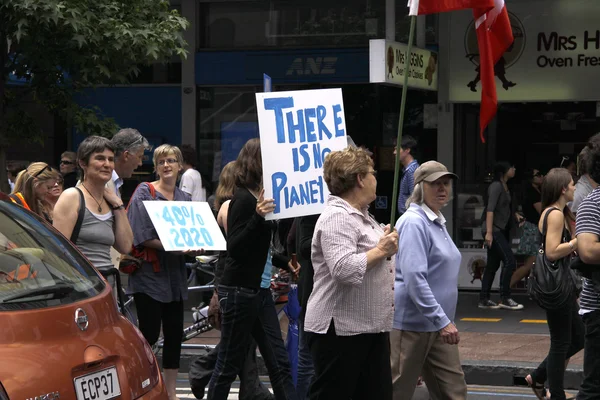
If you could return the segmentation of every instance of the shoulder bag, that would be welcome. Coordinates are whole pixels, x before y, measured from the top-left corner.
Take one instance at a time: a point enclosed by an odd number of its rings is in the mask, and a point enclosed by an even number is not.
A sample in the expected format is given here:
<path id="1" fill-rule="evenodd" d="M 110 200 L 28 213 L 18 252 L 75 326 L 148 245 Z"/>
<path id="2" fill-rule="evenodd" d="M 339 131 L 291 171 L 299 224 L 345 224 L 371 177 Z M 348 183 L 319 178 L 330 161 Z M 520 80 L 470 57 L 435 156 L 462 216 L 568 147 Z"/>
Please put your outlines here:
<path id="1" fill-rule="evenodd" d="M 576 277 L 573 271 L 570 267 L 571 257 L 567 256 L 552 262 L 547 259 L 545 248 L 547 229 L 547 221 L 550 213 L 559 209 L 553 208 L 546 213 L 543 221 L 542 236 L 542 241 L 529 277 L 527 286 L 529 295 L 542 308 L 548 310 L 554 310 L 562 308 L 570 301 L 572 301 L 576 293 Z M 563 244 L 566 239 L 563 234 Z"/>

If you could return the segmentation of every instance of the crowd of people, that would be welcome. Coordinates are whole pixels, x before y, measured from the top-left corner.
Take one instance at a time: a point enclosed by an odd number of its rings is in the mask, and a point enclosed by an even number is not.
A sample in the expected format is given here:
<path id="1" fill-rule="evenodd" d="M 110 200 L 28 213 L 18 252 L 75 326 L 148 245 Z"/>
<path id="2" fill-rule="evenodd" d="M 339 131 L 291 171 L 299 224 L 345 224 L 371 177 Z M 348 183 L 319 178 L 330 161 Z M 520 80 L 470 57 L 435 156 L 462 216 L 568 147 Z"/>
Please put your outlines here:
<path id="1" fill-rule="evenodd" d="M 416 141 L 408 136 L 397 151 L 405 168 L 400 188 L 400 216 L 393 228 L 378 223 L 367 210 L 376 197 L 377 175 L 370 153 L 353 145 L 327 155 L 322 172 L 330 194 L 322 214 L 296 218 L 289 224 L 264 219 L 275 208 L 274 201 L 264 196 L 260 139 L 251 139 L 243 146 L 236 160 L 224 166 L 212 202 L 217 221 L 227 239 L 227 251 L 221 252 L 216 272 L 216 299 L 219 311 L 220 342 L 214 351 L 194 361 L 205 373 L 191 385 L 198 399 L 208 390 L 208 399 L 227 399 L 233 382 L 239 375 L 241 382 L 241 399 L 411 399 L 420 379 L 425 381 L 432 399 L 467 399 L 467 389 L 458 349 L 460 334 L 455 324 L 461 255 L 447 230 L 442 210 L 453 197 L 453 181 L 458 177 L 436 160 L 419 164 L 414 155 Z M 59 170 L 41 161 L 25 165 L 21 171 L 11 169 L 9 177 L 14 183 L 10 199 L 45 219 L 74 243 L 113 285 L 110 272 L 117 264 L 115 254 L 126 254 L 138 262 L 129 265 L 128 293 L 134 297 L 140 331 L 152 346 L 162 330 L 164 335 L 163 372 L 170 399 L 175 400 L 187 286 L 186 258 L 203 252 L 166 252 L 142 202 L 146 201 L 206 201 L 210 192 L 197 169 L 195 149 L 164 144 L 155 149 L 151 158 L 157 180 L 138 184 L 127 206 L 120 195 L 124 181 L 140 166 L 151 147 L 140 131 L 127 128 L 110 139 L 91 135 L 80 144 L 76 152 L 62 153 Z M 550 261 L 578 255 L 584 264 L 600 264 L 600 188 L 600 134 L 592 137 L 580 157 L 581 178 L 576 183 L 568 169 L 555 167 L 544 177 L 538 169 L 528 171 L 522 211 L 515 214 L 508 182 L 515 174 L 514 166 L 506 162 L 496 163 L 493 182 L 489 185 L 481 227 L 489 255 L 479 301 L 480 308 L 522 309 L 510 296 L 516 264 L 508 235 L 512 223 L 527 226 L 528 238 L 522 242 L 522 253 L 530 257 L 525 269 L 530 270 L 541 242 Z M 585 348 L 584 379 L 578 400 L 600 397 L 598 353 L 600 310 L 600 285 L 595 274 L 587 274 L 579 300 L 575 295 L 560 309 L 546 310 L 551 342 L 547 358 L 526 378 L 539 399 L 564 399 L 563 376 L 570 357 Z M 297 280 L 301 307 L 297 374 L 294 378 L 269 287 L 274 270 Z M 257 346 L 265 360 L 274 394 L 270 393 L 258 379 L 255 356 Z M 502 263 L 499 304 L 490 299 L 492 280 Z"/>

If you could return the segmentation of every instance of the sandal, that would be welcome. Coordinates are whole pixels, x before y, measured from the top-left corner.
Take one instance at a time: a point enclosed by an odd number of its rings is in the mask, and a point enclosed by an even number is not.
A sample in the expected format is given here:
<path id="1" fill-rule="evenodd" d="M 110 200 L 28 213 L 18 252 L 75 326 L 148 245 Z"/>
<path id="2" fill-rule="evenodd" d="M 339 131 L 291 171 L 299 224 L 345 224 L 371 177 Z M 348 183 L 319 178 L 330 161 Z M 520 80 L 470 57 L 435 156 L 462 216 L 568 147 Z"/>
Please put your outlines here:
<path id="1" fill-rule="evenodd" d="M 547 388 L 544 387 L 544 385 L 533 381 L 531 375 L 527 375 L 525 379 L 535 395 L 539 400 L 547 400 Z"/>

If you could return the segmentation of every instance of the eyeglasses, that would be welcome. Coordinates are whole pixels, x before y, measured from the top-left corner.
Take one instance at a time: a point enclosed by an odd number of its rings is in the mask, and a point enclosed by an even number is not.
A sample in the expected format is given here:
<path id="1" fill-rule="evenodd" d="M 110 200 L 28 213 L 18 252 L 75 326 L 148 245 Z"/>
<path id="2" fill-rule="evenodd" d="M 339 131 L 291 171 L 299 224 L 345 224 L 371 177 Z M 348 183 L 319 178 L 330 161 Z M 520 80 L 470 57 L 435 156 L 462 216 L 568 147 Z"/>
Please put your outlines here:
<path id="1" fill-rule="evenodd" d="M 541 177 L 544 175 L 540 172 L 538 172 L 532 175 L 535 177 Z"/>
<path id="2" fill-rule="evenodd" d="M 160 166 L 164 166 L 167 162 L 170 166 L 171 165 L 178 163 L 177 159 L 169 158 L 164 160 L 160 160 L 156 163 Z"/>
<path id="3" fill-rule="evenodd" d="M 33 178 L 37 178 L 40 175 L 46 170 L 49 170 L 47 171 L 52 172 L 52 168 L 48 165 L 47 165 L 39 171 L 35 174 L 34 173 Z"/>
<path id="4" fill-rule="evenodd" d="M 61 160 L 60 163 L 62 165 L 73 165 L 76 163 L 73 161 L 65 160 Z"/>

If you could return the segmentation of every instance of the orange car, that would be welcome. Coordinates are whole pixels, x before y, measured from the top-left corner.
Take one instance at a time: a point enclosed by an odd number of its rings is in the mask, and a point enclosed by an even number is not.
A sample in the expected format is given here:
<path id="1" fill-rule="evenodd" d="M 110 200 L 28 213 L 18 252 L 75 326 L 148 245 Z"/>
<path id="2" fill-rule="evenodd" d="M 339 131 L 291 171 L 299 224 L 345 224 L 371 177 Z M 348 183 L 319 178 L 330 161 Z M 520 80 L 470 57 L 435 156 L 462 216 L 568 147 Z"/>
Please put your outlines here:
<path id="1" fill-rule="evenodd" d="M 58 399 L 94 400 L 123 399 L 168 399 L 156 359 L 150 347 L 138 329 L 118 312 L 110 286 L 75 247 L 59 233 L 32 213 L 11 203 L 5 195 L 0 192 L 0 400 L 33 399 L 53 400 Z"/>

